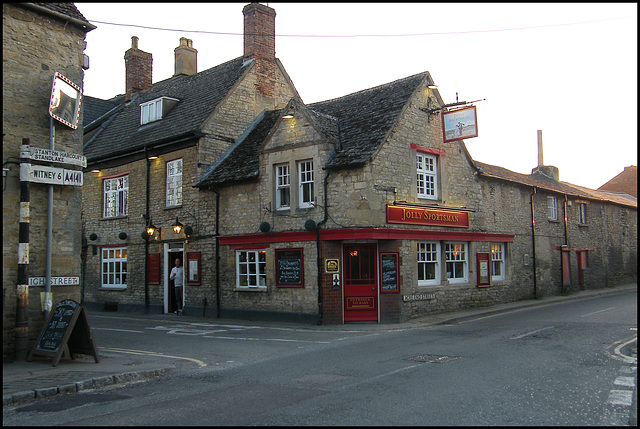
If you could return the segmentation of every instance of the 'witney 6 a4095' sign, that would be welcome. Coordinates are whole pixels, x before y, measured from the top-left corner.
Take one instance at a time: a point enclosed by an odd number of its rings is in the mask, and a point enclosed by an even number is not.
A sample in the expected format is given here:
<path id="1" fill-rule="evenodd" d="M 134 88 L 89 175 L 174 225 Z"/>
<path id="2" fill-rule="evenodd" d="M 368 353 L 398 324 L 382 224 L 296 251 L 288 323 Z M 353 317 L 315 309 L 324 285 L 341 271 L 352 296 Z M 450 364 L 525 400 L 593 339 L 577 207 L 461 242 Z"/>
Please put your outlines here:
<path id="1" fill-rule="evenodd" d="M 410 206 L 387 205 L 387 223 L 396 223 L 425 225 L 444 226 L 465 228 L 469 228 L 469 219 L 468 212 L 427 208 Z"/>

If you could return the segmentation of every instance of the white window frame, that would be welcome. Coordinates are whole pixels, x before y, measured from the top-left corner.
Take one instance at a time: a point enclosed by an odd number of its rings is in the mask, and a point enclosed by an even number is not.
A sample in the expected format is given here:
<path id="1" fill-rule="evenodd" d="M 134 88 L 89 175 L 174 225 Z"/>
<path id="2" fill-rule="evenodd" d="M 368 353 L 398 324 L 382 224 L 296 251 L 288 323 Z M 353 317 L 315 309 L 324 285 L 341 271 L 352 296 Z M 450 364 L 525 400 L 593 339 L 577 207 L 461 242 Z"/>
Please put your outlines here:
<path id="1" fill-rule="evenodd" d="M 239 289 L 266 289 L 266 250 L 236 250 L 236 287 Z"/>
<path id="2" fill-rule="evenodd" d="M 290 181 L 290 168 L 289 164 L 275 164 L 276 190 L 275 188 L 276 196 L 276 210 L 283 210 L 290 209 L 291 200 Z M 286 201 L 283 201 L 283 193 L 286 194 Z"/>
<path id="3" fill-rule="evenodd" d="M 418 198 L 422 198 L 436 200 L 438 199 L 438 189 L 437 156 L 420 153 L 416 153 L 416 189 Z"/>
<path id="4" fill-rule="evenodd" d="M 142 125 L 162 119 L 163 107 L 163 99 L 159 98 L 145 103 L 140 104 L 141 111 L 140 124 Z"/>
<path id="5" fill-rule="evenodd" d="M 585 225 L 587 222 L 587 204 L 585 203 L 579 203 L 578 206 L 578 223 L 581 225 Z"/>
<path id="6" fill-rule="evenodd" d="M 504 243 L 491 243 L 491 279 L 497 281 L 505 279 L 505 249 L 506 247 Z M 500 274 L 496 274 L 497 271 Z"/>
<path id="7" fill-rule="evenodd" d="M 464 283 L 468 282 L 469 272 L 468 255 L 469 247 L 466 242 L 446 242 L 444 248 L 444 258 L 446 275 L 449 283 Z M 450 263 L 453 270 L 449 271 Z"/>
<path id="8" fill-rule="evenodd" d="M 315 177 L 313 160 L 306 160 L 298 162 L 298 183 L 299 187 L 298 198 L 298 208 L 311 208 L 315 206 L 315 188 L 314 183 Z"/>
<path id="9" fill-rule="evenodd" d="M 166 207 L 182 206 L 182 185 L 183 163 L 182 159 L 175 159 L 177 160 L 170 161 L 166 163 Z"/>
<path id="10" fill-rule="evenodd" d="M 128 174 L 113 178 L 107 178 L 103 179 L 103 217 L 106 218 L 118 217 L 127 215 L 128 197 Z"/>
<path id="11" fill-rule="evenodd" d="M 101 249 L 101 284 L 102 288 L 115 288 L 120 289 L 127 288 L 127 247 L 105 247 Z"/>
<path id="12" fill-rule="evenodd" d="M 440 243 L 436 241 L 437 242 L 417 242 L 416 251 L 417 263 L 418 271 L 417 275 L 418 281 L 418 286 L 424 286 L 439 285 L 441 282 L 441 264 L 440 260 L 441 256 L 440 249 Z M 430 264 L 434 265 L 434 279 L 427 279 L 426 277 L 427 270 L 426 266 Z M 421 273 L 423 274 L 421 278 Z"/>
<path id="13" fill-rule="evenodd" d="M 557 198 L 554 196 L 547 196 L 547 211 L 548 219 L 551 220 L 558 220 L 558 213 Z"/>

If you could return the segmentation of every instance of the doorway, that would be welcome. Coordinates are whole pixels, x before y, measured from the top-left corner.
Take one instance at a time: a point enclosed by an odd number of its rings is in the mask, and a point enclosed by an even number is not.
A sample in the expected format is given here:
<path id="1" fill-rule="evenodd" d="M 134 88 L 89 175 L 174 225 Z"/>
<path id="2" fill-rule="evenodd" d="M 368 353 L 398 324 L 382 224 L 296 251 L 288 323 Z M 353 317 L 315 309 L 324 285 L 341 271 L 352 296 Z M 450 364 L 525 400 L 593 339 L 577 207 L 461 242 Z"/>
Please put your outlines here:
<path id="1" fill-rule="evenodd" d="M 375 243 L 351 243 L 343 245 L 344 276 L 344 321 L 378 321 L 378 297 L 377 274 L 377 247 Z"/>
<path id="2" fill-rule="evenodd" d="M 184 268 L 183 245 L 180 241 L 176 243 L 165 243 L 165 250 L 164 254 L 165 258 L 164 271 L 164 313 L 174 313 L 178 308 L 175 295 L 174 281 L 169 279 L 170 274 L 172 269 L 175 265 L 175 260 L 177 259 L 181 260 L 181 264 Z M 187 293 L 183 288 L 183 295 Z M 185 297 L 183 296 L 183 303 Z"/>

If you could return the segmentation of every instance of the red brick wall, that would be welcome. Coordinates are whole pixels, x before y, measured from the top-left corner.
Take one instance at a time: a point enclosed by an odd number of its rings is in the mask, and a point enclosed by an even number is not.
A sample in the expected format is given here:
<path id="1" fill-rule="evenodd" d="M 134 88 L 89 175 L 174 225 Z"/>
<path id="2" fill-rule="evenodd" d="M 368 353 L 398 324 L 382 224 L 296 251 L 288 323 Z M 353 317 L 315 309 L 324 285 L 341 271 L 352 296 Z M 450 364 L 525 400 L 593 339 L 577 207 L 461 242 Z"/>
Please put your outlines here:
<path id="1" fill-rule="evenodd" d="M 256 63 L 256 69 L 259 77 L 256 87 L 259 92 L 266 96 L 273 96 L 275 84 L 275 10 L 266 6 L 256 3 L 251 3 L 243 8 L 244 20 L 244 60 L 248 61 L 253 59 Z"/>

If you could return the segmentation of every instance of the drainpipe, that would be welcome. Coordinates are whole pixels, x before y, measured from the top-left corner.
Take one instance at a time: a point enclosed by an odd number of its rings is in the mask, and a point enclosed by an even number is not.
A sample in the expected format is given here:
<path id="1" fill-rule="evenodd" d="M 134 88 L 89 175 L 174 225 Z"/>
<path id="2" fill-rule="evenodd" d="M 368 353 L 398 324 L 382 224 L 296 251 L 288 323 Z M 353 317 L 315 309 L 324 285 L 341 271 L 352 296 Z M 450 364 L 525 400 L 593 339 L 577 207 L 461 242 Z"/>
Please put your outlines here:
<path id="1" fill-rule="evenodd" d="M 322 324 L 322 260 L 320 240 L 320 227 L 325 224 L 328 219 L 328 181 L 331 170 L 328 169 L 324 179 L 324 218 L 317 224 L 316 229 L 317 264 L 318 276 L 317 274 L 318 296 L 318 311 L 319 319 L 318 324 Z"/>
<path id="2" fill-rule="evenodd" d="M 532 242 L 533 254 L 533 273 L 534 299 L 537 299 L 537 279 L 536 260 L 535 237 L 535 221 L 534 200 L 534 196 L 537 192 L 537 190 L 534 186 L 533 191 L 530 195 L 531 213 Z"/>
<path id="3" fill-rule="evenodd" d="M 568 245 L 568 226 L 567 228 L 568 223 L 567 210 L 567 203 L 568 199 L 566 193 L 564 196 L 564 243 L 567 247 Z"/>
<path id="4" fill-rule="evenodd" d="M 220 255 L 219 234 L 219 213 L 220 195 L 218 191 L 212 189 L 216 196 L 216 211 L 215 220 L 216 224 L 215 235 L 216 242 L 215 243 L 215 267 L 216 277 L 215 281 L 216 285 L 216 318 L 220 319 L 220 307 L 221 309 L 220 300 Z"/>
<path id="5" fill-rule="evenodd" d="M 51 277 L 52 255 L 52 233 L 53 211 L 53 186 L 51 183 L 48 187 L 47 218 L 46 241 L 46 257 L 45 280 L 44 318 L 44 324 L 48 319 L 49 313 L 52 307 Z M 55 126 L 53 117 L 50 118 L 49 150 L 54 151 L 55 131 Z M 48 164 L 53 166 L 53 163 Z"/>
<path id="6" fill-rule="evenodd" d="M 146 198 L 145 219 L 148 223 L 150 218 L 149 219 L 150 189 L 150 161 L 148 157 L 147 145 L 145 142 L 144 150 L 144 154 L 146 162 Z M 145 298 L 145 314 L 148 314 L 149 310 L 150 300 L 149 296 L 148 277 L 149 240 L 149 238 L 145 236 L 145 278 L 144 282 Z"/>

